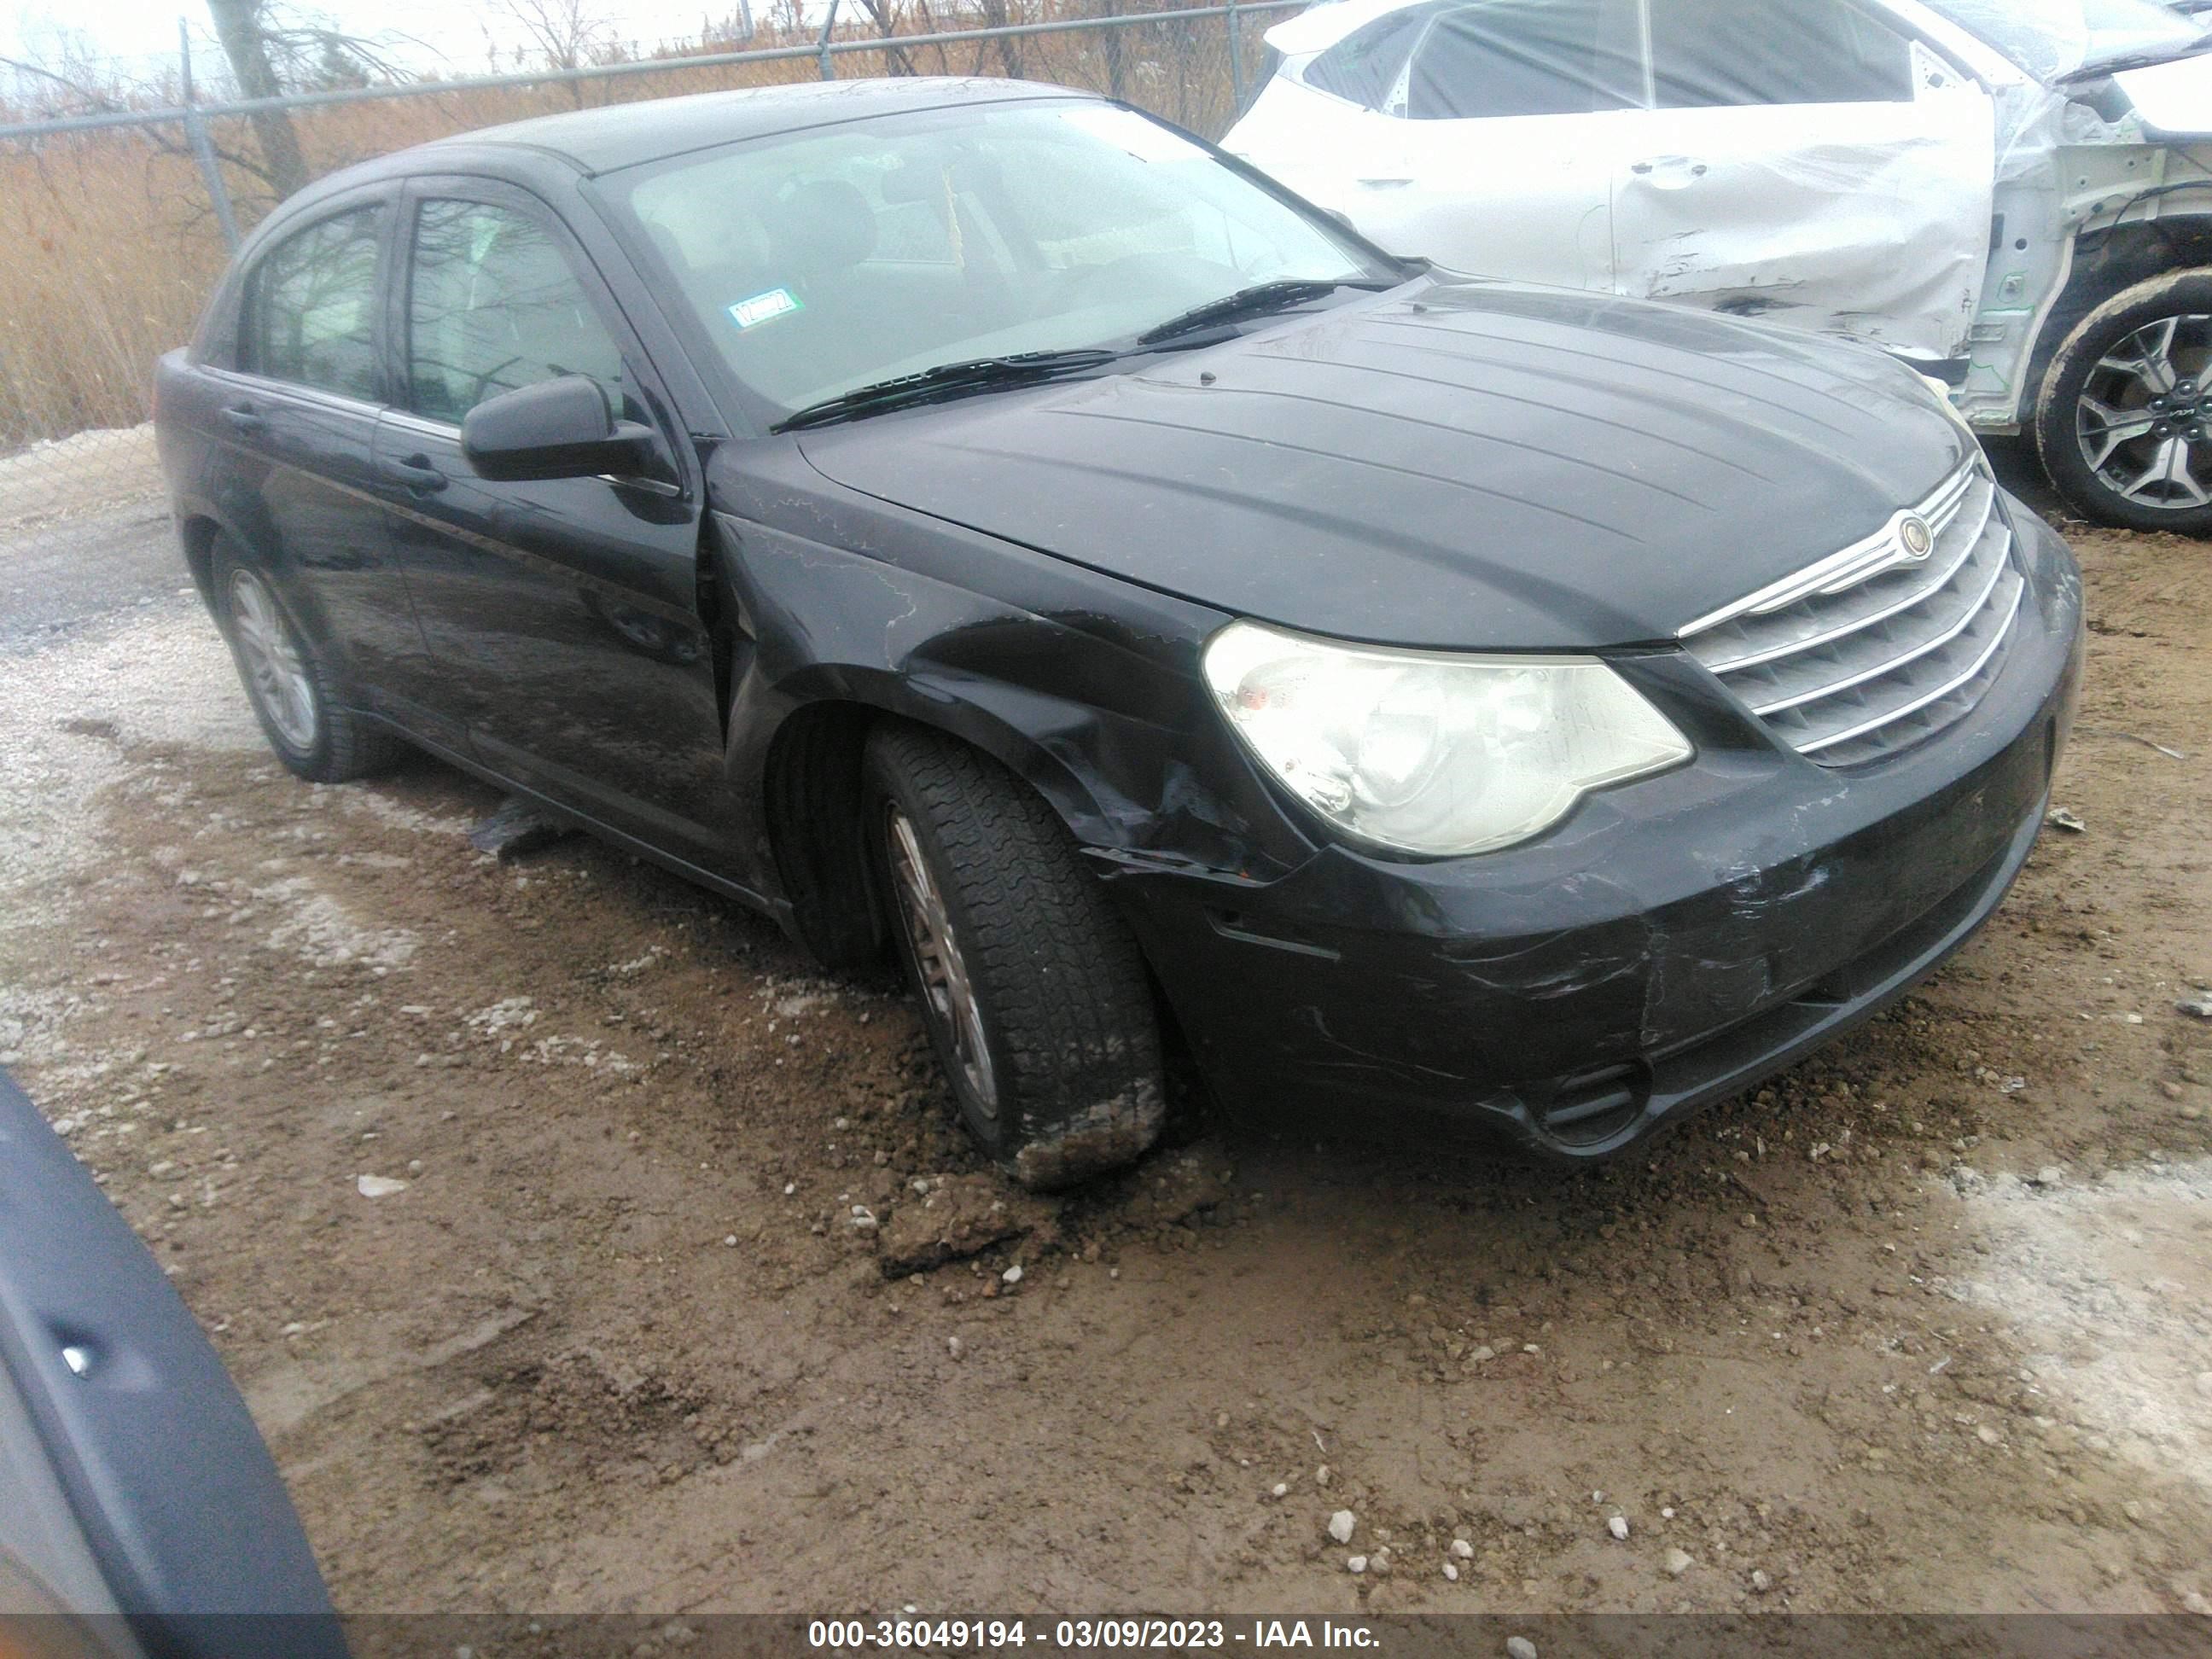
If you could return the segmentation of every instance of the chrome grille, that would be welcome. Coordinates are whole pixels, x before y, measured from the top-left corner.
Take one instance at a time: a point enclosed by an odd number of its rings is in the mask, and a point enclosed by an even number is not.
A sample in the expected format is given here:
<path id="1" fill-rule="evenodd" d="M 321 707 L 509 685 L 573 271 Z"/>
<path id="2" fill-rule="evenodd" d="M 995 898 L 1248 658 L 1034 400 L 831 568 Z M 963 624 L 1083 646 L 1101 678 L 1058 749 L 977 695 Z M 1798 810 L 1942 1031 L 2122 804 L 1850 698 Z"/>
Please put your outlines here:
<path id="1" fill-rule="evenodd" d="M 1993 477 L 1978 456 L 1917 507 L 1900 512 L 1876 534 L 1687 626 L 1682 643 L 1784 742 L 1823 765 L 1843 767 L 1870 762 L 1931 736 L 1969 714 L 1996 673 L 2026 589 Z"/>

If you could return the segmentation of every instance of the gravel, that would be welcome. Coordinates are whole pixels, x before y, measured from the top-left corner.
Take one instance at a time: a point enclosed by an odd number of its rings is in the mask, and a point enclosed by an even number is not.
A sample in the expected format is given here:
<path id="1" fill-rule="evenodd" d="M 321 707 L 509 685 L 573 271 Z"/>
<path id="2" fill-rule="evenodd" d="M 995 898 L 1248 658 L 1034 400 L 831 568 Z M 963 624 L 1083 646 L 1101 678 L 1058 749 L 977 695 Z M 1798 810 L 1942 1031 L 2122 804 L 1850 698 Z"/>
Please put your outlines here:
<path id="1" fill-rule="evenodd" d="M 1688 1571 L 1695 1564 L 1693 1559 L 1686 1552 L 1678 1547 L 1668 1549 L 1664 1559 L 1665 1570 L 1672 1577 L 1680 1577 Z"/>
<path id="2" fill-rule="evenodd" d="M 253 750 L 263 744 L 222 641 L 204 612 L 196 607 L 170 611 L 116 632 L 81 636 L 41 652 L 34 672 L 9 663 L 8 696 L 0 701 L 0 820 L 10 827 L 0 842 L 0 890 L 11 929 L 59 915 L 67 890 L 63 877 L 98 862 L 106 849 L 82 831 L 92 817 L 92 797 L 131 773 L 121 745 L 159 742 L 217 750 Z M 98 734 L 112 725 L 114 738 Z"/>
<path id="3" fill-rule="evenodd" d="M 1353 1535 L 1357 1523 L 1355 1514 L 1348 1510 L 1342 1510 L 1334 1513 L 1326 1525 L 1329 1537 L 1339 1544 L 1349 1543 Z"/>
<path id="4" fill-rule="evenodd" d="M 1629 1523 L 1624 1516 L 1614 1515 L 1607 1522 L 1608 1531 L 1615 1540 L 1626 1541 L 1630 1534 Z"/>

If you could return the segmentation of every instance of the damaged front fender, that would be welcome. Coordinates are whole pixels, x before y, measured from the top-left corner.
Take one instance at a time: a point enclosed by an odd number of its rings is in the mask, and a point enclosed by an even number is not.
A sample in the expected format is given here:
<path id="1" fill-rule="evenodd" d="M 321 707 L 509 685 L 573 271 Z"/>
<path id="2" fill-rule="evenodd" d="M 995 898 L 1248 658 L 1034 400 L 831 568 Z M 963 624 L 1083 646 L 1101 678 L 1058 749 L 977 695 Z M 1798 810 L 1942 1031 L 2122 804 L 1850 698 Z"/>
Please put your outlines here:
<path id="1" fill-rule="evenodd" d="M 837 712 L 849 737 L 836 763 L 858 764 L 854 739 L 870 719 L 898 718 L 941 731 L 994 757 L 1051 803 L 1077 843 L 1109 867 L 1206 869 L 1268 880 L 1304 862 L 1314 848 L 1249 769 L 1198 678 L 1199 651 L 1226 616 L 827 484 L 778 445 L 759 445 L 721 459 L 714 471 L 716 575 L 731 604 L 729 774 L 742 819 L 732 838 L 751 852 L 760 890 L 803 906 L 792 878 L 790 839 L 811 826 L 779 821 L 779 777 L 793 731 Z"/>

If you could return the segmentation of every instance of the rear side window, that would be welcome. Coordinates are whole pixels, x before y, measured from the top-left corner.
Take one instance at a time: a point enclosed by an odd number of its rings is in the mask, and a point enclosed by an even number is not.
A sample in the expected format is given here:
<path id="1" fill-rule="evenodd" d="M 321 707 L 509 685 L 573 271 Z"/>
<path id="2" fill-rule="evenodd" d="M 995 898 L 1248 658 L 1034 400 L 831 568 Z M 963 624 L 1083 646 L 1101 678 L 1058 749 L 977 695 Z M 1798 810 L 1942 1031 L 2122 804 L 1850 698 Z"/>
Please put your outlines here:
<path id="1" fill-rule="evenodd" d="M 1444 13 L 1413 52 L 1405 113 L 1413 119 L 1486 118 L 1588 113 L 1641 104 L 1641 62 L 1634 7 L 1614 0 L 1492 0 Z"/>
<path id="2" fill-rule="evenodd" d="M 1899 33 L 1839 0 L 1798 0 L 1784 7 L 1768 0 L 1650 0 L 1651 40 L 1656 104 L 1663 108 L 1910 101 L 1914 95 L 1910 46 Z"/>
<path id="3" fill-rule="evenodd" d="M 599 382 L 617 410 L 624 407 L 621 349 L 569 265 L 550 228 L 533 216 L 504 207 L 460 200 L 433 200 L 422 205 L 410 262 L 408 374 L 411 408 L 427 417 L 458 423 L 477 404 L 493 396 L 566 374 L 582 374 Z"/>
<path id="4" fill-rule="evenodd" d="M 1305 84 L 1376 112 L 1387 110 L 1413 48 L 1436 13 L 1435 7 L 1420 7 L 1391 13 L 1364 25 L 1320 54 L 1303 71 Z"/>
<path id="5" fill-rule="evenodd" d="M 248 297 L 245 354 L 249 373 L 368 401 L 381 401 L 374 329 L 378 301 L 376 278 L 383 208 L 372 206 L 331 216 L 290 236 L 267 252 L 255 270 Z"/>

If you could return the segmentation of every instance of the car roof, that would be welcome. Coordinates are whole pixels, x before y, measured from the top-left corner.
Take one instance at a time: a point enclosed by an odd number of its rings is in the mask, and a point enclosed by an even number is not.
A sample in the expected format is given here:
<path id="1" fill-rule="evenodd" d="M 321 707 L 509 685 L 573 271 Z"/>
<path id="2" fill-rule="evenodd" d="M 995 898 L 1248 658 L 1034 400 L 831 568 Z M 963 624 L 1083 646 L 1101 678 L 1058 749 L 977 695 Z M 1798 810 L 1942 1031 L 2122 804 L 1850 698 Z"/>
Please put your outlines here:
<path id="1" fill-rule="evenodd" d="M 489 145 L 520 146 L 562 155 L 586 173 L 600 173 L 662 158 L 771 134 L 908 111 L 1051 97 L 1087 97 L 1094 94 L 1041 83 L 990 77 L 896 77 L 801 82 L 602 106 L 464 132 L 404 152 L 387 161 L 407 159 L 410 172 L 441 150 Z"/>

